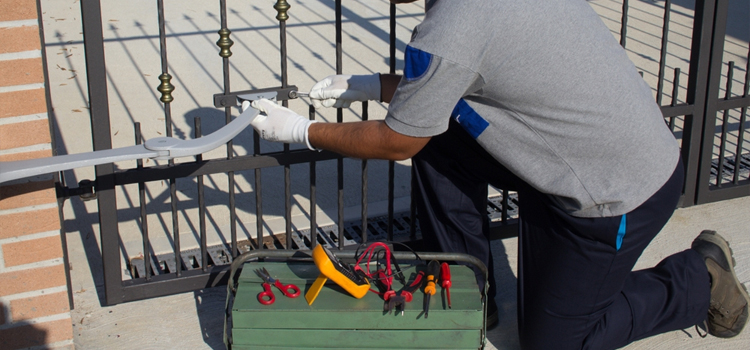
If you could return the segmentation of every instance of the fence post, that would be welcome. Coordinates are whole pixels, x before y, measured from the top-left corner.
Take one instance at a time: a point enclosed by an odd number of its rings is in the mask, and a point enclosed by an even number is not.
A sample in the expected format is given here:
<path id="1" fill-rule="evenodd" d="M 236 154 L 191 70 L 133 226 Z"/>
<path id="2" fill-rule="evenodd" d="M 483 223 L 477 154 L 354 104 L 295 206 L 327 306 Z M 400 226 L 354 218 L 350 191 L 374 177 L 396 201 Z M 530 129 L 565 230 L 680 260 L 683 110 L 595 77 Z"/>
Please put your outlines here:
<path id="1" fill-rule="evenodd" d="M 88 92 L 94 151 L 112 149 L 111 141 L 106 72 L 102 29 L 100 0 L 81 0 L 81 6 L 85 57 L 88 86 Z M 116 199 L 113 171 L 114 173 L 114 164 L 96 165 L 96 188 L 98 205 L 104 284 L 107 305 L 113 305 L 121 302 L 122 276 L 120 257 Z"/>
<path id="2" fill-rule="evenodd" d="M 680 207 L 688 207 L 696 204 L 696 194 L 699 183 L 700 152 L 702 142 L 703 126 L 706 115 L 706 93 L 709 76 L 712 36 L 716 0 L 696 0 L 694 17 L 686 102 L 693 107 L 693 114 L 685 116 L 681 151 L 685 170 L 685 182 L 683 196 Z"/>

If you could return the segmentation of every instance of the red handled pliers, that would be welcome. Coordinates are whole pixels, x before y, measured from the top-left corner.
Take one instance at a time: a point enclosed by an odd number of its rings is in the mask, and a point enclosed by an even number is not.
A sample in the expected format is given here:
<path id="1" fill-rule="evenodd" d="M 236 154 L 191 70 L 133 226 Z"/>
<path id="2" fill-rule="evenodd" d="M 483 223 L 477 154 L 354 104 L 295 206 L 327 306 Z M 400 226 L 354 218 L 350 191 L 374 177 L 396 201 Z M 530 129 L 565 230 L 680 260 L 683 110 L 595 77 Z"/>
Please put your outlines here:
<path id="1" fill-rule="evenodd" d="M 296 285 L 292 284 L 283 285 L 279 280 L 276 280 L 271 277 L 269 272 L 264 268 L 255 270 L 256 274 L 264 280 L 263 287 L 264 291 L 258 294 L 258 301 L 264 305 L 269 305 L 275 303 L 275 297 L 270 287 L 271 283 L 272 284 L 281 290 L 284 295 L 291 298 L 296 298 L 301 294 L 300 290 Z"/>

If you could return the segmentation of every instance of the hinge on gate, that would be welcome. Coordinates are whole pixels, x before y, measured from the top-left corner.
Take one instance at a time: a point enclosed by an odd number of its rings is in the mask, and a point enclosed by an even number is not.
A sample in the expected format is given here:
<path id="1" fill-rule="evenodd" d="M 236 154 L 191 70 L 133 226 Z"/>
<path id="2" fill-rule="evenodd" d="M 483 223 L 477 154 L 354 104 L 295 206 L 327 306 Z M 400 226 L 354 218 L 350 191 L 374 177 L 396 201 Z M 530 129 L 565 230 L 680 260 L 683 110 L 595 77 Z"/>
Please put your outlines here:
<path id="1" fill-rule="evenodd" d="M 96 182 L 88 179 L 84 179 L 79 182 L 77 188 L 71 188 L 66 186 L 62 186 L 59 181 L 55 183 L 56 189 L 57 197 L 63 199 L 63 200 L 68 199 L 74 196 L 78 196 L 83 201 L 88 201 L 93 200 L 97 198 L 94 188 L 96 186 Z"/>

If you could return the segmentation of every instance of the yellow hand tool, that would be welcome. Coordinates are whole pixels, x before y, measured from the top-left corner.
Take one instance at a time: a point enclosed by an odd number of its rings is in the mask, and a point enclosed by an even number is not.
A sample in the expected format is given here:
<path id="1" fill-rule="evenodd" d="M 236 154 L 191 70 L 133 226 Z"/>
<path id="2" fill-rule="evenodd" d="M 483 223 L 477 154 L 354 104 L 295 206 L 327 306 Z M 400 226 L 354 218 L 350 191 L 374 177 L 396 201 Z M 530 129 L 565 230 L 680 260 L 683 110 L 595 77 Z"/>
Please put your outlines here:
<path id="1" fill-rule="evenodd" d="M 361 298 L 366 294 L 370 287 L 370 283 L 367 277 L 362 273 L 357 272 L 349 265 L 341 261 L 322 245 L 318 244 L 313 250 L 313 261 L 321 272 L 318 277 L 306 294 L 305 298 L 310 306 L 312 304 L 328 279 L 330 279 L 340 286 L 350 294 L 356 298 Z"/>

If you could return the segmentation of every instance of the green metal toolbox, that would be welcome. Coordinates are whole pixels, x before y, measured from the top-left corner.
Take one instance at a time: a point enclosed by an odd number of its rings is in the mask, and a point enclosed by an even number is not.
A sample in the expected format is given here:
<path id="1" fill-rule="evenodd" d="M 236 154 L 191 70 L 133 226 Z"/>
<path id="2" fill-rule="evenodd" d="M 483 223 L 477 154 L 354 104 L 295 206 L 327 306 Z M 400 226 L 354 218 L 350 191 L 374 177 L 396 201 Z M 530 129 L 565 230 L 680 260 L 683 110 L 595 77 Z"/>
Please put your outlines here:
<path id="1" fill-rule="evenodd" d="M 257 261 L 243 263 L 241 271 L 231 278 L 227 303 L 225 333 L 227 347 L 234 350 L 255 349 L 480 349 L 484 346 L 485 334 L 483 292 L 479 291 L 473 271 L 467 266 L 451 265 L 451 308 L 447 307 L 445 292 L 440 286 L 437 293 L 431 297 L 428 318 L 424 317 L 422 310 L 424 295 L 421 290 L 414 293 L 414 299 L 406 305 L 403 315 L 399 313 L 383 314 L 384 301 L 378 294 L 369 292 L 361 299 L 354 298 L 334 283 L 328 282 L 312 305 L 307 304 L 304 295 L 320 272 L 312 262 L 289 259 L 285 261 Z M 296 298 L 288 298 L 276 287 L 272 287 L 276 301 L 270 305 L 262 305 L 256 297 L 263 290 L 262 279 L 253 272 L 258 268 L 266 268 L 273 278 L 280 280 L 284 284 L 296 284 L 303 294 Z M 401 265 L 407 279 L 417 270 L 416 265 Z M 394 280 L 394 290 L 401 289 L 401 284 Z"/>

